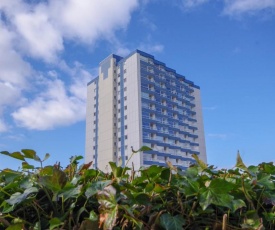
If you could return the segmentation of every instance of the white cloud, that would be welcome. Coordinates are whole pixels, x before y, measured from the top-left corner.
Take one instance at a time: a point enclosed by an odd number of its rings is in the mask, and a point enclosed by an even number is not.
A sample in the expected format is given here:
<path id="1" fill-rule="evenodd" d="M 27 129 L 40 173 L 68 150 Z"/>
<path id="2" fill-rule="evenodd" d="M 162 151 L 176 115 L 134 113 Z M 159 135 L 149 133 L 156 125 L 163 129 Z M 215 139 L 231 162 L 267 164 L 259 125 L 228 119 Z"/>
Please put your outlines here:
<path id="1" fill-rule="evenodd" d="M 73 69 L 71 69 L 71 73 L 73 73 L 71 84 L 65 84 L 55 73 L 54 79 L 40 77 L 37 81 L 37 86 L 44 89 L 34 99 L 30 99 L 29 102 L 24 105 L 15 111 L 12 116 L 18 125 L 19 126 L 29 129 L 38 130 L 43 130 L 52 129 L 56 127 L 70 125 L 85 119 L 86 107 L 86 88 L 87 82 L 93 78 L 82 66 L 78 65 Z"/>
<path id="2" fill-rule="evenodd" d="M 55 61 L 57 53 L 63 50 L 63 40 L 62 35 L 58 29 L 54 25 L 47 14 L 47 7 L 40 5 L 35 8 L 34 12 L 21 13 L 16 15 L 15 18 L 14 23 L 19 34 L 22 40 L 20 44 L 22 49 L 25 53 L 30 55 L 35 58 L 41 58 L 45 60 L 50 62 Z"/>
<path id="3" fill-rule="evenodd" d="M 182 4 L 185 9 L 189 9 L 191 8 L 198 7 L 198 6 L 203 4 L 209 1 L 207 0 L 182 0 Z"/>
<path id="4" fill-rule="evenodd" d="M 29 63 L 25 62 L 20 54 L 15 49 L 13 44 L 15 43 L 15 33 L 11 31 L 4 27 L 3 22 L 2 24 L 0 20 L 0 54 L 1 52 L 0 59 L 0 81 L 7 82 L 8 82 L 15 85 L 22 86 L 26 86 L 27 79 L 26 79 L 31 73 L 31 67 Z"/>
<path id="5" fill-rule="evenodd" d="M 74 39 L 79 39 L 83 42 L 88 43 L 93 43 L 96 39 L 101 38 L 107 38 L 117 29 L 126 27 L 130 19 L 130 14 L 138 5 L 138 0 L 122 0 L 118 2 L 113 0 L 97 1 L 75 0 L 60 0 L 62 1 L 51 0 L 49 5 L 49 9 L 52 17 L 63 32 L 65 36 Z"/>
<path id="6" fill-rule="evenodd" d="M 138 0 L 122 0 L 118 2 L 110 0 L 101 1 L 69 0 L 28 1 L 20 0 L 0 0 L 0 53 L 6 55 L 0 55 L 0 91 L 4 96 L 0 95 L 0 129 L 2 133 L 8 129 L 4 119 L 5 110 L 8 105 L 15 111 L 11 115 L 19 126 L 31 129 L 45 130 L 60 126 L 72 124 L 85 118 L 86 98 L 86 83 L 94 77 L 79 62 L 72 68 L 61 59 L 61 55 L 65 48 L 64 43 L 69 40 L 76 43 L 89 44 L 89 46 L 99 40 L 105 39 L 112 43 L 115 39 L 115 31 L 126 29 L 130 20 L 132 11 L 138 7 Z M 45 62 L 51 64 L 43 67 L 54 69 L 43 72 L 25 60 L 33 60 Z M 127 48 L 121 48 L 120 53 L 128 52 Z M 60 70 L 65 76 L 60 77 Z M 44 87 L 42 91 L 38 90 Z"/>
<path id="7" fill-rule="evenodd" d="M 164 46 L 161 44 L 157 44 L 159 43 L 155 44 L 150 42 L 149 43 L 145 43 L 140 45 L 139 48 L 140 49 L 145 52 L 150 53 L 160 53 L 164 50 Z"/>
<path id="8" fill-rule="evenodd" d="M 225 2 L 224 14 L 229 15 L 239 15 L 245 13 L 253 13 L 259 11 L 268 9 L 272 9 L 275 10 L 275 0 L 224 0 Z"/>
<path id="9" fill-rule="evenodd" d="M 3 132 L 7 131 L 7 126 L 4 122 L 3 119 L 2 121 L 0 117 L 0 133 Z"/>

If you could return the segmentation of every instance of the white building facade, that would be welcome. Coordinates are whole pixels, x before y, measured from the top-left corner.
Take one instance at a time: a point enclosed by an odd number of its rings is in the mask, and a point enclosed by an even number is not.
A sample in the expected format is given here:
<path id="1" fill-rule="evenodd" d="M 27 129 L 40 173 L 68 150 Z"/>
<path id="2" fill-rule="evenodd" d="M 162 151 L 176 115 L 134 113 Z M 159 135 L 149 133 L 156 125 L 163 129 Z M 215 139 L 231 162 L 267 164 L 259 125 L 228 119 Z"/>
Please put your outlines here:
<path id="1" fill-rule="evenodd" d="M 109 171 L 109 162 L 111 161 L 123 166 L 133 166 L 138 170 L 141 166 L 158 165 L 165 166 L 167 161 L 182 169 L 186 169 L 194 160 L 191 155 L 196 154 L 207 163 L 200 93 L 200 88 L 186 78 L 156 59 L 151 55 L 138 50 L 123 58 L 112 54 L 100 63 L 99 76 L 88 83 L 86 126 L 86 145 L 85 162 L 93 161 L 93 167 L 105 171 Z M 151 151 L 137 153 L 128 161 L 132 153 L 131 146 L 135 151 L 144 145 L 150 147 Z"/>

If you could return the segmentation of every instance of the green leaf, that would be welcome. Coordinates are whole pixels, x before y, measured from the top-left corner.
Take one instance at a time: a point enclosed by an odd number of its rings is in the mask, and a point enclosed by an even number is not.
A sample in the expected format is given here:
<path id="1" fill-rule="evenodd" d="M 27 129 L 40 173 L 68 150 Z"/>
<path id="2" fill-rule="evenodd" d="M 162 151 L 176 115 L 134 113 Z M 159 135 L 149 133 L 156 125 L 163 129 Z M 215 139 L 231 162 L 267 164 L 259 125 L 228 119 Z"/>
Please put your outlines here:
<path id="1" fill-rule="evenodd" d="M 261 186 L 263 186 L 271 190 L 275 189 L 275 187 L 274 183 L 270 177 L 272 176 L 268 175 L 260 174 L 259 177 L 258 181 L 257 179 L 257 184 Z"/>
<path id="2" fill-rule="evenodd" d="M 150 151 L 153 150 L 151 148 L 146 146 L 142 146 L 138 151 L 135 152 L 139 152 Z"/>
<path id="3" fill-rule="evenodd" d="M 106 180 L 108 181 L 102 181 L 92 182 L 91 186 L 87 188 L 86 193 L 85 191 L 85 195 L 88 199 L 89 198 L 94 195 L 97 194 L 98 191 L 101 191 L 107 186 L 111 183 L 111 180 Z"/>
<path id="4" fill-rule="evenodd" d="M 119 167 L 115 164 L 117 163 L 111 162 L 109 162 L 110 165 L 113 173 L 116 178 L 121 177 L 123 170 L 123 168 L 121 167 Z"/>
<path id="5" fill-rule="evenodd" d="M 56 218 L 53 218 L 49 221 L 50 225 L 50 230 L 52 230 L 59 227 L 59 226 L 63 225 L 63 221 L 62 223 L 61 220 L 55 217 Z"/>
<path id="6" fill-rule="evenodd" d="M 53 167 L 52 170 L 52 175 L 42 176 L 39 178 L 39 182 L 44 186 L 47 187 L 52 190 L 52 191 L 57 192 L 62 189 L 65 185 L 67 181 L 67 177 L 65 173 L 59 169 L 58 169 L 55 167 Z"/>
<path id="7" fill-rule="evenodd" d="M 7 183 L 11 183 L 9 182 L 15 181 L 13 180 L 17 178 L 22 175 L 20 174 L 22 173 L 9 169 L 5 169 L 1 172 L 3 172 L 3 176 L 4 176 L 6 184 Z"/>
<path id="8" fill-rule="evenodd" d="M 167 230 L 182 230 L 185 223 L 185 219 L 181 216 L 180 215 L 174 216 L 170 215 L 169 213 L 165 213 L 160 216 L 160 223 L 163 228 Z"/>
<path id="9" fill-rule="evenodd" d="M 233 199 L 234 197 L 229 195 L 228 192 L 234 188 L 234 185 L 224 180 L 219 178 L 215 178 L 205 187 L 200 189 L 200 195 L 199 202 L 204 211 L 210 204 L 213 204 L 226 207 L 231 208 Z"/>
<path id="10" fill-rule="evenodd" d="M 83 156 L 73 156 L 74 157 L 71 157 L 70 161 L 71 165 L 73 163 L 75 163 L 79 160 L 83 159 Z"/>
<path id="11" fill-rule="evenodd" d="M 199 193 L 200 185 L 197 181 L 190 179 L 187 178 L 183 188 L 185 195 L 188 197 L 196 195 Z"/>
<path id="12" fill-rule="evenodd" d="M 42 159 L 43 162 L 47 160 L 50 156 L 50 154 L 48 153 L 46 153 L 43 160 Z"/>
<path id="13" fill-rule="evenodd" d="M 143 193 L 138 193 L 140 194 L 136 194 L 135 197 L 135 202 L 138 204 L 145 205 L 149 205 L 150 201 L 150 198 L 147 194 Z"/>
<path id="14" fill-rule="evenodd" d="M 11 195 L 10 199 L 6 200 L 7 203 L 11 205 L 14 205 L 20 203 L 25 200 L 26 200 L 26 199 L 29 195 L 33 193 L 37 193 L 38 191 L 39 190 L 35 187 L 30 187 L 25 190 L 23 194 L 22 194 L 19 192 L 17 192 Z"/>
<path id="15" fill-rule="evenodd" d="M 18 159 L 24 161 L 25 161 L 25 159 L 23 155 L 19 152 L 16 152 L 10 153 L 6 151 L 2 151 L 4 152 L 1 152 L 1 154 L 9 156 L 13 158 Z"/>
<path id="16" fill-rule="evenodd" d="M 97 221 L 98 219 L 98 215 L 92 210 L 91 212 L 90 210 L 89 219 L 92 221 Z"/>
<path id="17" fill-rule="evenodd" d="M 233 200 L 232 202 L 231 209 L 234 213 L 237 209 L 243 208 L 241 207 L 246 207 L 246 205 L 244 201 L 240 199 L 236 200 Z"/>
<path id="18" fill-rule="evenodd" d="M 79 186 L 77 187 L 71 186 L 67 188 L 64 188 L 60 194 L 59 195 L 59 196 L 63 196 L 64 200 L 65 201 L 69 199 L 71 199 L 77 197 L 81 192 L 81 187 Z"/>
<path id="19" fill-rule="evenodd" d="M 165 189 L 165 187 L 159 184 L 155 184 L 154 191 L 154 192 L 159 193 L 163 192 Z"/>
<path id="20" fill-rule="evenodd" d="M 10 225 L 7 229 L 6 227 L 6 230 L 20 230 L 24 229 L 24 224 L 22 223 L 18 223 Z"/>
<path id="21" fill-rule="evenodd" d="M 32 160 L 39 161 L 40 163 L 40 158 L 37 156 L 35 151 L 30 149 L 22 149 L 21 151 L 24 155 L 25 158 L 34 159 Z"/>
<path id="22" fill-rule="evenodd" d="M 25 161 L 23 162 L 22 163 L 22 168 L 25 169 L 34 169 L 35 167 L 34 166 L 29 164 Z"/>
<path id="23" fill-rule="evenodd" d="M 23 155 L 19 152 L 10 153 L 7 151 L 1 151 L 0 153 L 4 155 L 6 155 L 10 157 L 18 159 L 24 161 L 25 160 Z"/>

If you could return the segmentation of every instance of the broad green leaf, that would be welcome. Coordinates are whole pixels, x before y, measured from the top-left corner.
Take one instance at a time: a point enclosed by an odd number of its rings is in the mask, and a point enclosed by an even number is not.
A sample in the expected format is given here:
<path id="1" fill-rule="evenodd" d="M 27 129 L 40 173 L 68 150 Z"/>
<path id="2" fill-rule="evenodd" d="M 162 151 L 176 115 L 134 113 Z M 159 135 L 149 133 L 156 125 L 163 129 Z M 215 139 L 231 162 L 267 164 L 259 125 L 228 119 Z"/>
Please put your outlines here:
<path id="1" fill-rule="evenodd" d="M 17 178 L 22 175 L 20 172 L 9 169 L 4 169 L 2 172 L 3 177 L 4 175 L 5 181 L 6 183 L 10 183 L 10 182 L 14 181 L 15 178 Z"/>
<path id="2" fill-rule="evenodd" d="M 257 184 L 261 186 L 263 186 L 271 190 L 275 189 L 275 187 L 274 183 L 271 179 L 270 177 L 272 176 L 268 175 L 264 175 L 260 174 L 259 177 L 258 181 L 257 179 Z"/>
<path id="3" fill-rule="evenodd" d="M 0 207 L 1 207 L 1 212 L 4 213 L 8 213 L 12 212 L 15 208 L 15 205 L 11 205 L 5 201 L 3 201 Z"/>
<path id="4" fill-rule="evenodd" d="M 233 199 L 234 197 L 229 195 L 228 192 L 234 188 L 234 185 L 222 179 L 216 178 L 211 181 L 209 185 L 204 188 L 200 189 L 200 195 L 199 202 L 204 211 L 210 204 L 213 204 L 226 207 L 231 208 Z"/>
<path id="5" fill-rule="evenodd" d="M 64 200 L 65 201 L 69 199 L 71 199 L 77 197 L 81 192 L 81 188 L 80 186 L 74 187 L 75 186 L 71 186 L 68 188 L 64 188 L 60 194 L 59 195 L 59 196 L 63 196 Z"/>
<path id="6" fill-rule="evenodd" d="M 5 229 L 7 230 L 20 230 L 24 229 L 24 224 L 22 223 L 15 223 L 17 224 L 13 224 L 9 226 L 7 226 L 9 227 Z"/>
<path id="7" fill-rule="evenodd" d="M 110 165 L 113 173 L 116 178 L 117 178 L 121 177 L 123 170 L 123 168 L 116 165 L 117 164 L 113 162 L 109 162 Z"/>
<path id="8" fill-rule="evenodd" d="M 43 176 L 39 177 L 39 181 L 43 186 L 47 187 L 52 190 L 52 191 L 57 192 L 62 189 L 65 185 L 67 181 L 67 177 L 65 173 L 62 171 L 54 167 L 52 169 L 52 175 Z"/>
<path id="9" fill-rule="evenodd" d="M 149 205 L 150 201 L 150 197 L 145 193 L 140 193 L 135 195 L 135 200 L 136 204 Z"/>
<path id="10" fill-rule="evenodd" d="M 165 213 L 160 216 L 160 223 L 162 227 L 166 230 L 182 230 L 185 223 L 185 219 L 181 216 L 180 215 L 174 216 L 170 215 L 169 213 Z"/>
<path id="11" fill-rule="evenodd" d="M 154 184 L 150 183 L 148 183 L 145 187 L 145 189 L 144 189 L 146 193 L 150 193 L 154 188 Z"/>
<path id="12" fill-rule="evenodd" d="M 25 201 L 28 196 L 33 193 L 37 193 L 38 191 L 39 190 L 35 187 L 31 187 L 27 189 L 24 192 L 24 193 L 17 192 L 11 195 L 10 199 L 9 199 L 5 201 L 11 205 L 13 205 L 23 202 L 21 201 Z"/>
<path id="13" fill-rule="evenodd" d="M 183 188 L 184 192 L 187 197 L 192 196 L 193 196 L 199 193 L 200 185 L 198 182 L 192 179 L 187 179 L 185 183 L 184 184 Z"/>
<path id="14" fill-rule="evenodd" d="M 147 151 L 151 151 L 152 149 L 151 148 L 146 146 L 142 146 L 139 150 L 136 151 L 132 150 L 133 153 L 142 152 Z"/>
<path id="15" fill-rule="evenodd" d="M 108 181 L 102 181 L 92 182 L 90 187 L 88 187 L 85 193 L 85 195 L 88 199 L 89 198 L 94 195 L 97 194 L 98 191 L 101 191 L 107 186 L 111 183 L 111 180 L 106 180 Z"/>
<path id="16" fill-rule="evenodd" d="M 70 162 L 71 164 L 77 162 L 79 160 L 83 159 L 83 156 L 73 156 L 72 158 L 71 156 Z"/>
<path id="17" fill-rule="evenodd" d="M 98 215 L 92 210 L 91 212 L 90 210 L 89 219 L 89 220 L 93 221 L 97 221 L 98 219 Z"/>
<path id="18" fill-rule="evenodd" d="M 21 151 L 24 155 L 25 159 L 26 158 L 32 159 L 36 161 L 40 161 L 40 158 L 37 156 L 35 151 L 30 149 L 22 149 Z"/>
<path id="19" fill-rule="evenodd" d="M 231 208 L 232 202 L 234 197 L 229 195 L 230 194 L 222 194 L 216 193 L 212 190 L 211 189 L 203 188 L 201 191 L 200 197 L 199 198 L 199 202 L 203 210 L 205 210 L 210 204 L 214 204 L 214 205 L 226 207 Z"/>
<path id="20" fill-rule="evenodd" d="M 29 164 L 25 161 L 23 162 L 22 163 L 22 168 L 25 169 L 34 169 L 35 167 L 34 166 Z"/>
<path id="21" fill-rule="evenodd" d="M 275 221 L 275 213 L 269 212 L 271 213 L 265 212 L 263 213 L 267 221 L 271 222 Z"/>
<path id="22" fill-rule="evenodd" d="M 25 159 L 23 155 L 19 152 L 16 152 L 10 153 L 6 151 L 2 151 L 1 153 L 0 151 L 1 154 L 9 156 L 13 158 L 18 159 L 24 161 Z"/>
<path id="23" fill-rule="evenodd" d="M 15 152 L 11 153 L 11 156 L 17 159 L 24 161 L 25 159 L 23 155 L 19 152 Z"/>
<path id="24" fill-rule="evenodd" d="M 155 184 L 154 191 L 154 192 L 159 193 L 163 192 L 165 190 L 165 186 L 163 186 L 159 184 Z"/>
<path id="25" fill-rule="evenodd" d="M 162 172 L 163 168 L 163 167 L 155 165 L 153 165 L 143 171 L 143 173 L 145 173 L 152 179 L 156 176 Z"/>
<path id="26" fill-rule="evenodd" d="M 49 221 L 50 225 L 50 230 L 52 230 L 59 227 L 59 226 L 63 225 L 63 221 L 62 223 L 61 220 L 55 217 L 56 218 L 53 218 Z"/>
<path id="27" fill-rule="evenodd" d="M 231 210 L 234 212 L 239 209 L 243 207 L 246 207 L 246 205 L 244 201 L 240 199 L 236 200 L 234 200 L 232 201 Z"/>
<path id="28" fill-rule="evenodd" d="M 194 167 L 190 167 L 182 174 L 184 175 L 188 178 L 193 179 L 193 178 L 197 178 L 198 177 L 199 169 L 198 171 L 198 166 L 192 166 Z"/>

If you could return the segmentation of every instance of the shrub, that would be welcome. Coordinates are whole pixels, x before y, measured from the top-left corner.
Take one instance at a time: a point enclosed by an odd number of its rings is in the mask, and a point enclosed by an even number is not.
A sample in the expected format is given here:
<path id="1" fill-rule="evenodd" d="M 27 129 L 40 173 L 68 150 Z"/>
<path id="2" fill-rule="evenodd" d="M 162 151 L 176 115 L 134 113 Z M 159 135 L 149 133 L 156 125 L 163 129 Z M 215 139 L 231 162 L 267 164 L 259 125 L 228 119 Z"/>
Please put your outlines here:
<path id="1" fill-rule="evenodd" d="M 10 153 L 5 151 L 1 153 L 22 161 L 22 169 L 18 171 L 7 169 L 0 170 L 0 229 L 16 230 L 29 229 L 170 229 L 275 229 L 275 188 L 274 184 L 275 174 L 275 166 L 271 163 L 262 163 L 257 166 L 246 167 L 238 154 L 236 166 L 232 169 L 217 169 L 212 166 L 207 166 L 195 155 L 196 164 L 189 167 L 186 171 L 182 171 L 169 163 L 167 167 L 153 165 L 147 168 L 142 168 L 137 172 L 127 167 L 123 168 L 110 161 L 111 173 L 104 173 L 98 170 L 90 169 L 91 163 L 79 165 L 80 156 L 71 157 L 69 166 L 62 168 L 59 163 L 52 166 L 43 166 L 43 162 L 48 158 L 48 153 L 42 161 L 33 150 L 24 149 L 19 152 Z M 28 163 L 28 159 L 40 162 L 40 166 L 36 167 Z M 139 151 L 150 150 L 146 147 L 142 147 Z"/>

